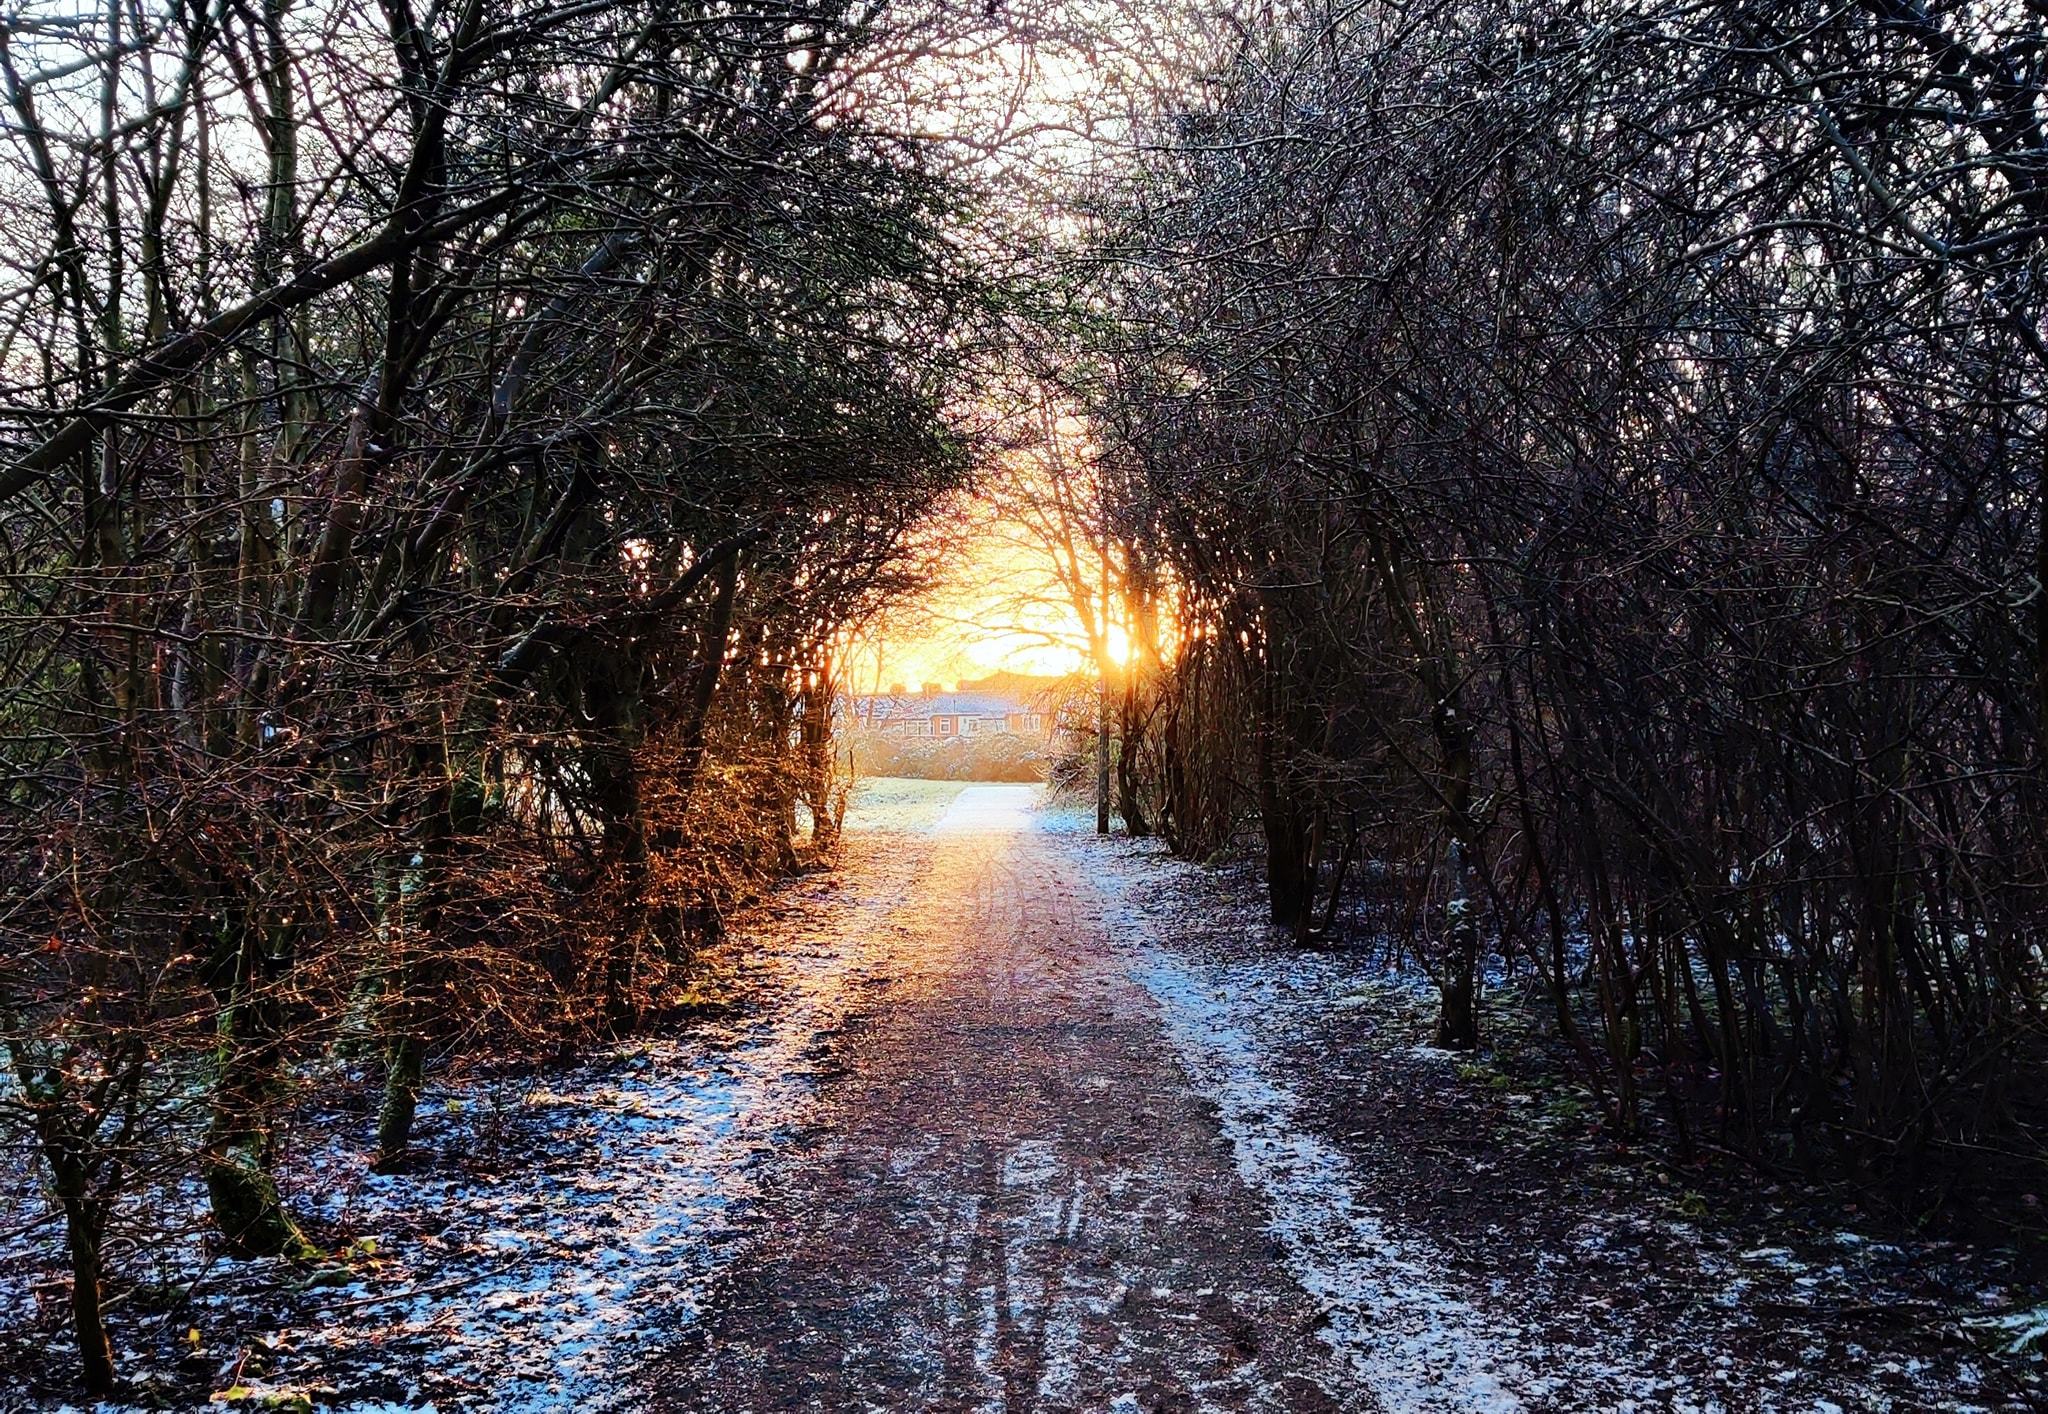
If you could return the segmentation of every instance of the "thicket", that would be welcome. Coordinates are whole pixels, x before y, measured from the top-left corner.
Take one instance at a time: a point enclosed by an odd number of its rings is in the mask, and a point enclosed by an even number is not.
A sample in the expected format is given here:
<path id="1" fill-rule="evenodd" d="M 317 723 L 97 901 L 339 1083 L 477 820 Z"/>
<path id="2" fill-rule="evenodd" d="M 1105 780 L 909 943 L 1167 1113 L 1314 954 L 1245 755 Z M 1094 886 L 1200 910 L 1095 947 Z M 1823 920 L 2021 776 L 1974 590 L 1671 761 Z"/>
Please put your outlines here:
<path id="1" fill-rule="evenodd" d="M 1202 858 L 1255 818 L 1265 849 L 1272 919 L 1308 939 L 1328 930 L 1363 874 L 1402 893 L 1442 992 L 1441 1041 L 1477 1042 L 1484 954 L 1498 952 L 1539 978 L 1556 1026 L 1624 1137 L 1657 1122 L 1683 1150 L 1719 1146 L 1937 1201 L 1960 1185 L 2023 1192 L 2042 1172 L 2047 802 L 2042 294 L 2048 222 L 2048 35 L 2038 13 L 1996 4 L 1879 1 L 1417 4 L 1309 5 L 1249 23 L 1201 99 L 1162 116 L 1141 156 L 1099 190 L 1070 384 L 1100 444 L 1100 527 L 1114 564 L 1174 605 L 1123 755 L 1146 766 L 1125 797 L 1180 852 Z"/>
<path id="2" fill-rule="evenodd" d="M 916 141 L 890 136 L 888 82 L 920 44 L 878 6 L 830 0 L 550 4 L 173 0 L 88 11 L 33 8 L 0 18 L 0 73 L 9 110 L 0 169 L 0 652 L 6 683 L 0 739 L 0 1117 L 38 1158 L 66 1223 L 83 1379 L 97 1393 L 116 1380 L 100 1304 L 113 1225 L 147 1243 L 164 1218 L 148 1204 L 196 1176 L 228 1251 L 297 1257 L 314 1251 L 272 1173 L 280 1118 L 307 1066 L 337 1054 L 375 1057 L 378 1163 L 401 1168 L 427 1063 L 479 1043 L 534 1053 L 659 1016 L 691 951 L 744 898 L 838 820 L 829 747 L 832 645 L 918 571 L 911 530 L 964 475 L 967 450 L 946 419 L 978 290 L 949 235 L 963 200 Z"/>

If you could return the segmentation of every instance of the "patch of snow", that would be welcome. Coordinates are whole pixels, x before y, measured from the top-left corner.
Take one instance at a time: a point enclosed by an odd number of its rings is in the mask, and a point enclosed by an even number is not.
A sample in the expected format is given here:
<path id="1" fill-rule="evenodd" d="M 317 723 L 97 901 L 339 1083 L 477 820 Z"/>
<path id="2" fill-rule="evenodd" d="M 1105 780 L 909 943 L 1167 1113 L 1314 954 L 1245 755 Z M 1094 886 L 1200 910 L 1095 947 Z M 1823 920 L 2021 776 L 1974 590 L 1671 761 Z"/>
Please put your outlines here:
<path id="1" fill-rule="evenodd" d="M 1027 1140 L 1019 1143 L 1005 1156 L 1000 1182 L 1006 1187 L 1039 1187 L 1062 1171 L 1062 1166 L 1051 1144 L 1042 1140 Z"/>
<path id="2" fill-rule="evenodd" d="M 578 1131 L 575 1161 L 486 1186 L 469 1204 L 450 1194 L 457 1225 L 480 1205 L 494 1222 L 471 1242 L 502 1267 L 459 1290 L 407 1299 L 403 1293 L 374 1301 L 402 1308 L 398 1320 L 382 1329 L 350 1322 L 317 1333 L 338 1346 L 369 1334 L 383 1344 L 415 1338 L 433 1347 L 439 1372 L 470 1377 L 492 1388 L 496 1410 L 623 1407 L 625 1376 L 668 1334 L 694 1317 L 711 1276 L 733 1254 L 733 1219 L 753 1195 L 752 1169 L 798 1115 L 813 1086 L 806 1052 L 845 1008 L 845 977 L 859 965 L 857 938 L 849 932 L 844 946 L 807 951 L 790 973 L 790 1002 L 748 1030 L 722 1055 L 687 1045 L 657 1048 L 658 1065 L 624 1072 L 591 1066 L 584 1084 L 557 1084 L 546 1099 L 549 1122 Z M 367 1222 L 392 1207 L 418 1205 L 413 1180 L 373 1178 Z"/>
<path id="3" fill-rule="evenodd" d="M 1144 947 L 1134 962 L 1134 975 L 1159 1005 L 1166 1030 L 1192 1080 L 1217 1106 L 1242 1178 L 1271 1205 L 1270 1225 L 1298 1282 L 1328 1313 L 1322 1335 L 1384 1406 L 1417 1414 L 1515 1414 L 1526 1406 L 1516 1391 L 1546 1390 L 1554 1384 L 1499 1341 L 1493 1323 L 1446 1289 L 1440 1261 L 1418 1243 L 1395 1236 L 1378 1217 L 1355 1203 L 1359 1183 L 1347 1158 L 1306 1132 L 1297 1119 L 1298 1098 L 1268 1078 L 1258 1049 L 1215 987 L 1158 947 Z"/>
<path id="4" fill-rule="evenodd" d="M 1032 812 L 1040 797 L 1042 788 L 1034 785 L 978 785 L 969 787 L 958 795 L 933 827 L 934 833 L 1014 833 L 1033 828 Z"/>
<path id="5" fill-rule="evenodd" d="M 351 1282 L 307 1291 L 293 1303 L 290 1345 L 275 1374 L 301 1385 L 342 1383 L 337 1408 L 434 1414 L 428 1393 L 446 1410 L 599 1412 L 643 1407 L 639 1369 L 696 1316 L 716 1274 L 746 1248 L 761 1165 L 802 1119 L 816 1091 L 819 1038 L 839 1032 L 881 950 L 875 941 L 917 874 L 916 851 L 895 851 L 819 915 L 760 940 L 758 957 L 774 980 L 771 1004 L 732 1022 L 713 1023 L 672 1040 L 620 1046 L 546 1078 L 435 1083 L 419 1107 L 422 1144 L 446 1139 L 444 1161 L 413 1175 L 368 1173 L 362 1126 L 347 1121 L 304 1130 L 280 1177 L 291 1198 L 358 1235 L 363 1256 Z M 163 1255 L 171 1270 L 198 1282 L 201 1307 L 233 1315 L 268 1264 L 207 1259 L 201 1247 L 204 1194 L 193 1187 L 191 1237 Z M 477 1172 L 467 1166 L 508 1140 L 515 1167 Z"/>
<path id="6" fill-rule="evenodd" d="M 1794 1317 L 1761 1326 L 1749 1309 L 1759 1297 L 1794 1291 L 1818 1313 L 1818 1299 L 1852 1299 L 1869 1258 L 1900 1255 L 1900 1247 L 1840 1234 L 1835 1247 L 1858 1267 L 1807 1262 L 1785 1246 L 1759 1246 L 1717 1257 L 1697 1226 L 1662 1216 L 1606 1218 L 1630 1230 L 1626 1242 L 1579 1230 L 1564 1254 L 1531 1252 L 1532 1272 L 1562 1261 L 1599 1267 L 1638 1260 L 1640 1239 L 1653 1234 L 1672 1240 L 1665 1260 L 1697 1266 L 1690 1311 L 1644 1325 L 1640 1314 L 1560 1324 L 1555 1308 L 1529 1305 L 1533 1292 L 1495 1283 L 1462 1287 L 1444 1253 L 1426 1235 L 1397 1227 L 1371 1200 L 1374 1178 L 1310 1130 L 1303 1067 L 1329 1081 L 1329 1051 L 1315 1039 L 1336 1013 L 1362 1014 L 1381 1058 L 1435 1070 L 1458 1058 L 1404 1038 L 1420 1014 L 1403 1015 L 1403 1002 L 1431 1001 L 1429 980 L 1416 969 L 1391 970 L 1343 949 L 1300 952 L 1266 929 L 1258 900 L 1224 897 L 1199 867 L 1165 858 L 1152 846 L 1090 841 L 1091 869 L 1132 976 L 1150 993 L 1188 1076 L 1214 1105 L 1239 1173 L 1268 1206 L 1270 1229 L 1294 1277 L 1328 1312 L 1321 1335 L 1387 1409 L 1424 1414 L 1450 1410 L 1589 1409 L 1649 1411 L 1755 1409 L 1760 1414 L 1811 1414 L 1823 1394 L 1856 1408 L 1901 1408 L 1899 1383 L 1961 1411 L 1955 1394 L 1981 1386 L 1983 1372 L 1964 1361 L 1912 1362 L 1890 1389 L 1867 1377 L 1873 1362 L 1858 1346 L 1814 1341 L 1793 1364 L 1746 1372 L 1741 1364 L 1672 1377 L 1708 1329 L 1801 1331 Z M 1622 1291 L 1590 1302 L 1595 1311 L 1624 1311 L 1631 1302 Z M 1500 1102 L 1533 1106 L 1532 1097 L 1509 1093 Z"/>

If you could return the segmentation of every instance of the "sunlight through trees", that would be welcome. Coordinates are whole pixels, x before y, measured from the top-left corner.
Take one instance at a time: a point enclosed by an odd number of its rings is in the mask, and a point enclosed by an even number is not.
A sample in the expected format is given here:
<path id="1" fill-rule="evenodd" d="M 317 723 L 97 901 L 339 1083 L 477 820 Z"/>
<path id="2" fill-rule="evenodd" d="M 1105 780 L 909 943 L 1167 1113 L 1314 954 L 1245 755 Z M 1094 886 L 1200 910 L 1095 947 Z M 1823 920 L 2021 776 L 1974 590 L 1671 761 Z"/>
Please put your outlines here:
<path id="1" fill-rule="evenodd" d="M 60 1231 L 67 1358 L 92 1396 L 121 1388 L 124 1355 L 108 1324 L 154 1250 L 204 1231 L 209 1255 L 299 1269 L 334 1255 L 279 1173 L 313 1095 L 347 1094 L 365 1167 L 405 1175 L 431 1075 L 457 1062 L 538 1063 L 685 1016 L 704 949 L 776 885 L 831 859 L 849 805 L 851 701 L 1020 673 L 1051 680 L 988 760 L 1185 861 L 1257 859 L 1271 948 L 1356 948 L 1427 974 L 1438 1047 L 1483 1049 L 1496 1007 L 1535 1006 L 1614 1140 L 1844 1187 L 1921 1221 L 1964 1209 L 2033 1236 L 2048 1133 L 2048 566 L 2043 279 L 2048 277 L 2048 25 L 2029 7 L 1902 0 L 1222 6 L 782 0 L 549 3 L 140 0 L 93 10 L 33 0 L 0 16 L 0 586 L 1 730 L 0 1131 L 41 1195 L 20 1241 Z"/>

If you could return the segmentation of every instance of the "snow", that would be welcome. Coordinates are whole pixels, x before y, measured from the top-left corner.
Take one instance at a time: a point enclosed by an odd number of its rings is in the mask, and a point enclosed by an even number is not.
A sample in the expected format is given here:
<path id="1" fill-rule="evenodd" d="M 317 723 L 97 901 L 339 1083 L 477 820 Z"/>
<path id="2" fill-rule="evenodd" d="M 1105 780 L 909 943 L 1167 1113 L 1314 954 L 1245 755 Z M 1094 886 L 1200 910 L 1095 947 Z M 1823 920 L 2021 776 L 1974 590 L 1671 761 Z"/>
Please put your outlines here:
<path id="1" fill-rule="evenodd" d="M 871 941 L 906 894 L 921 855 L 876 839 L 856 887 L 826 891 L 759 943 L 768 1004 L 738 1020 L 701 1024 L 677 1039 L 621 1045 L 538 1081 L 530 1077 L 434 1084 L 422 1099 L 419 1131 L 453 1158 L 415 1175 L 368 1174 L 365 1124 L 342 1116 L 288 1158 L 280 1180 L 295 1204 L 358 1236 L 352 1281 L 302 1292 L 281 1312 L 273 1369 L 237 1381 L 250 1398 L 318 1389 L 327 1403 L 369 1411 L 601 1411 L 642 1407 L 637 1370 L 696 1317 L 719 1272 L 746 1251 L 763 1162 L 803 1119 L 817 1086 L 821 1041 L 837 1032 L 878 952 Z M 160 1258 L 196 1289 L 188 1320 L 212 1338 L 272 1279 L 273 1265 L 209 1258 L 201 1247 L 203 1197 L 188 1185 L 192 1234 Z M 520 1158 L 507 1170 L 491 1171 L 493 1134 Z M 892 828 L 886 810 L 869 827 Z"/>
<path id="2" fill-rule="evenodd" d="M 934 833 L 974 832 L 979 833 L 1003 833 L 1023 831 L 1034 827 L 1032 811 L 1041 793 L 1041 788 L 1033 785 L 978 785 L 966 788 L 956 798 L 934 827 Z"/>
<path id="3" fill-rule="evenodd" d="M 1414 970 L 1386 972 L 1354 951 L 1297 949 L 1265 925 L 1260 899 L 1237 897 L 1232 879 L 1125 840 L 1095 844 L 1092 880 L 1105 893 L 1110 931 L 1131 976 L 1143 986 L 1191 1083 L 1214 1107 L 1240 1177 L 1265 1205 L 1267 1227 L 1295 1281 L 1322 1304 L 1327 1319 L 1317 1333 L 1383 1407 L 1406 1414 L 1586 1409 L 1807 1414 L 1826 1408 L 1968 1407 L 1952 1397 L 1983 1378 L 1966 1359 L 1887 1361 L 1878 1379 L 1870 1352 L 1838 1339 L 1825 1312 L 1830 1305 L 1897 1301 L 1899 1246 L 1831 1228 L 1815 1234 L 1841 1261 L 1776 1245 L 1743 1244 L 1674 1219 L 1666 1202 L 1633 1203 L 1627 1183 L 1617 1184 L 1615 1208 L 1586 1216 L 1557 1252 L 1526 1253 L 1532 1279 L 1553 1268 L 1615 1270 L 1618 1284 L 1578 1320 L 1560 1320 L 1548 1281 L 1478 1280 L 1460 1274 L 1470 1264 L 1374 1202 L 1384 1177 L 1362 1170 L 1378 1140 L 1372 1133 L 1326 1134 L 1319 1084 L 1359 1078 L 1337 1073 L 1344 1061 L 1318 1040 L 1336 1016 L 1386 1064 L 1451 1076 L 1467 1059 L 1402 1034 L 1434 1002 L 1427 979 Z M 1814 1341 L 1805 1354 L 1720 1358 L 1698 1370 L 1701 1343 L 1753 1332 L 1760 1340 L 1801 1329 L 1789 1306 L 1811 1307 Z M 2048 1349 L 2048 1307 L 1977 1324 L 1978 1337 L 2012 1355 L 2031 1339 Z M 1679 1297 L 1639 1307 L 1625 1270 L 1648 1250 L 1660 1253 L 1666 1287 Z M 1532 1097 L 1488 1091 L 1486 1099 L 1509 1108 Z M 1762 1300 L 1781 1304 L 1762 1316 L 1749 1309 Z"/>
<path id="4" fill-rule="evenodd" d="M 1216 988 L 1162 949 L 1147 948 L 1132 972 L 1158 1004 L 1168 1034 L 1193 1082 L 1215 1102 L 1241 1177 L 1271 1205 L 1270 1230 L 1281 1243 L 1295 1278 L 1327 1311 L 1323 1339 L 1349 1361 L 1363 1383 L 1384 1406 L 1413 1413 L 1514 1414 L 1525 1407 L 1516 1392 L 1547 1384 L 1498 1341 L 1481 1313 L 1446 1290 L 1437 1260 L 1419 1245 L 1396 1238 L 1376 1216 L 1354 1204 L 1358 1181 L 1347 1159 L 1300 1128 L 1295 1095 L 1266 1077 L 1255 1045 Z"/>
<path id="5" fill-rule="evenodd" d="M 2036 1355 L 2048 1346 L 2048 1305 L 1994 1317 L 1978 1318 L 1966 1323 L 1973 1328 L 1990 1333 L 2005 1353 L 2017 1355 Z"/>
<path id="6" fill-rule="evenodd" d="M 839 1030 L 878 919 L 901 895 L 885 888 L 837 905 L 831 931 L 790 952 L 777 976 L 785 992 L 777 1006 L 716 1036 L 630 1047 L 589 1064 L 527 1097 L 557 1132 L 576 1136 L 564 1159 L 483 1187 L 428 1195 L 415 1178 L 374 1179 L 361 1226 L 398 1207 L 452 1207 L 458 1229 L 474 1218 L 483 1269 L 474 1284 L 408 1299 L 402 1294 L 372 1297 L 376 1307 L 398 1306 L 397 1319 L 369 1329 L 353 1319 L 300 1335 L 300 1344 L 422 1343 L 442 1378 L 491 1389 L 490 1407 L 501 1411 L 634 1408 L 633 1368 L 696 1316 L 717 1272 L 743 1252 L 760 1163 L 800 1120 L 816 1086 L 816 1040 Z M 371 1294 L 356 1286 L 335 1292 L 346 1300 Z M 434 1286 L 460 1273 L 440 1264 Z"/>
<path id="7" fill-rule="evenodd" d="M 431 1363 L 439 1384 L 470 1384 L 491 1390 L 490 1407 L 501 1411 L 630 1408 L 633 1368 L 697 1314 L 712 1278 L 745 1247 L 744 1213 L 754 1198 L 757 1165 L 802 1114 L 816 1075 L 806 1056 L 819 1032 L 834 1029 L 845 1006 L 847 976 L 861 967 L 861 927 L 793 959 L 786 1003 L 738 1030 L 719 1054 L 696 1040 L 638 1046 L 597 1060 L 525 1098 L 554 1132 L 574 1138 L 567 1154 L 489 1185 L 404 1177 L 367 1179 L 352 1221 L 367 1229 L 422 1209 L 454 1216 L 441 1242 L 468 1232 L 469 1260 L 437 1263 L 430 1293 L 382 1293 L 359 1284 L 337 1289 L 334 1320 L 297 1333 L 297 1347 L 401 1349 Z M 468 1271 L 476 1280 L 444 1290 Z"/>
<path id="8" fill-rule="evenodd" d="M 414 1176 L 367 1175 L 361 1116 L 308 1127 L 332 1137 L 290 1156 L 286 1190 L 356 1242 L 350 1283 L 294 1293 L 278 1307 L 272 1364 L 237 1381 L 254 1395 L 339 1385 L 321 1405 L 372 1414 L 635 1409 L 646 1403 L 646 1364 L 701 1314 L 721 1274 L 748 1257 L 763 1184 L 784 1140 L 811 1116 L 816 1087 L 863 988 L 904 965 L 887 950 L 927 858 L 905 836 L 1068 832 L 1073 819 L 1040 810 L 1037 787 L 897 783 L 857 804 L 856 862 L 837 877 L 796 883 L 790 909 L 745 946 L 761 960 L 763 1006 L 736 1019 L 697 1024 L 676 1038 L 617 1047 L 541 1078 L 475 1079 L 433 1087 L 422 1106 L 422 1130 L 442 1160 Z M 1381 1025 L 1383 1001 L 1423 984 L 1408 974 L 1375 975 L 1357 957 L 1250 946 L 1222 960 L 1182 944 L 1186 909 L 1217 907 L 1196 891 L 1137 888 L 1181 870 L 1123 845 L 1090 846 L 1074 862 L 1102 893 L 1117 968 L 1140 986 L 1181 1069 L 1214 1111 L 1231 1166 L 1258 1203 L 1279 1259 L 1322 1314 L 1317 1336 L 1381 1406 L 1397 1414 L 1577 1409 L 1721 1411 L 1716 1381 L 1734 1408 L 1796 1412 L 1885 1406 L 1864 1359 L 1814 1344 L 1801 1366 L 1761 1374 L 1774 1388 L 1736 1394 L 1740 1366 L 1674 1377 L 1663 1332 L 1639 1343 L 1588 1320 L 1568 1330 L 1510 1283 L 1463 1279 L 1450 1251 L 1373 1204 L 1372 1152 L 1315 1129 L 1317 1082 L 1361 1077 L 1301 1070 L 1308 1018 L 1342 1012 L 1346 1027 Z M 1042 1320 L 1039 1401 L 1071 1408 L 1088 1369 L 1085 1331 L 1117 1320 L 1125 1302 L 1216 1290 L 1120 1267 L 1107 1284 L 1063 1267 L 1038 1312 L 1026 1299 L 1035 1253 L 1049 1242 L 1072 1242 L 1132 1175 L 1116 1170 L 1084 1183 L 1045 1139 L 1024 1137 L 995 1153 L 999 1192 L 964 1195 L 940 1225 L 945 1325 L 976 1331 L 972 1352 L 993 1409 L 1004 1387 L 997 1323 Z M 1830 1228 L 1821 1260 L 1752 1238 L 1707 1251 L 1697 1233 L 1654 1213 L 1631 1224 L 1674 1237 L 1670 1260 L 1697 1274 L 1696 1304 L 1667 1335 L 1672 1343 L 1713 1337 L 1700 1315 L 1776 1295 L 1849 1300 L 1859 1278 L 1844 1262 L 1897 1250 Z M 196 1282 L 194 1305 L 174 1318 L 215 1332 L 281 1289 L 274 1268 L 207 1258 L 196 1237 L 167 1259 L 177 1279 Z M 1534 1268 L 1561 1257 L 1608 1266 L 1629 1219 L 1601 1213 L 1572 1228 L 1562 1253 L 1530 1253 Z M 1988 1343 L 2014 1353 L 2048 1344 L 2048 1308 L 1991 1315 L 1972 1325 Z M 1389 1035 L 1385 1054 L 1453 1081 L 1458 1055 Z M 1884 1364 L 1921 1388 L 1965 1389 L 1981 1378 L 1970 1366 L 1928 1370 Z M 924 1168 L 937 1136 L 908 1137 L 887 1159 L 899 1177 Z M 8 1269 L 27 1242 L 0 1240 L 0 1297 L 30 1298 Z M 975 1269 L 972 1243 L 985 1227 L 1002 1234 L 1000 1268 Z M 1124 1082 L 1094 1063 L 1070 1079 L 1083 1094 L 1103 1095 Z M 1256 908 L 1219 920 L 1258 939 Z M 1094 1406 L 1138 1411 L 1130 1392 Z M 32 1239 L 46 1265 L 48 1230 Z"/>

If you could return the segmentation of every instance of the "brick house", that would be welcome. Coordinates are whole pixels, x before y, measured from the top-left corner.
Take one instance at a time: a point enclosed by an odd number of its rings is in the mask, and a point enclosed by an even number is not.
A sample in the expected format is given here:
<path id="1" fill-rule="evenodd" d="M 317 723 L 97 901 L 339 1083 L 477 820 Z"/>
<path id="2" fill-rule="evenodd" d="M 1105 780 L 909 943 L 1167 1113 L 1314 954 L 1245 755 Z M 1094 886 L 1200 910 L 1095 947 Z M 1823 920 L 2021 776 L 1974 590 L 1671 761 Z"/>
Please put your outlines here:
<path id="1" fill-rule="evenodd" d="M 930 739 L 970 738 L 1003 735 L 1045 737 L 1052 724 L 1044 709 L 1020 698 L 994 692 L 965 690 L 953 692 L 926 691 L 855 696 L 846 704 L 853 721 L 886 737 Z"/>

